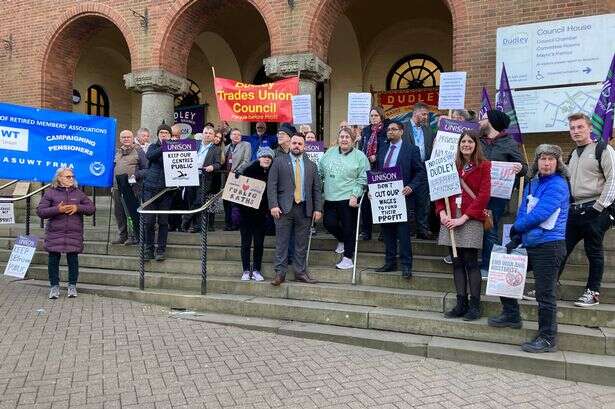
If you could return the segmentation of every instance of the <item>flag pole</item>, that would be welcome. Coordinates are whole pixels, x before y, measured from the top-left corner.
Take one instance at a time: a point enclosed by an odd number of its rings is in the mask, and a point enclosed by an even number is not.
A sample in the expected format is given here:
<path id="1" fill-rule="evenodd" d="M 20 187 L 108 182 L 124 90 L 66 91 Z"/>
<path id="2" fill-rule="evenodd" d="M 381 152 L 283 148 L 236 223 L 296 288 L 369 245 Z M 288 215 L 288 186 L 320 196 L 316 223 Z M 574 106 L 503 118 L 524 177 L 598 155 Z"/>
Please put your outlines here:
<path id="1" fill-rule="evenodd" d="M 215 80 L 216 76 L 216 75 L 214 66 L 210 67 L 212 68 L 212 73 Z"/>

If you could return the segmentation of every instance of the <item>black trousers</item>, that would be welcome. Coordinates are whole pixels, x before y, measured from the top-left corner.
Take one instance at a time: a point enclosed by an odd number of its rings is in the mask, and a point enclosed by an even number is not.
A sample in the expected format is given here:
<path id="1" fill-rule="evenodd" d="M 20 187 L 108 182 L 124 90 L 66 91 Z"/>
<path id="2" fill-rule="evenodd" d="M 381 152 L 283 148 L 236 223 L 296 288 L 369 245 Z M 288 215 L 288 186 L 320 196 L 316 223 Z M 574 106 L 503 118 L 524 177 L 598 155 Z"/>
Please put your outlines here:
<path id="1" fill-rule="evenodd" d="M 350 206 L 347 199 L 340 201 L 325 201 L 324 206 L 324 212 L 323 225 L 338 241 L 344 243 L 344 257 L 352 259 L 354 255 L 355 245 L 356 225 L 358 209 Z"/>
<path id="2" fill-rule="evenodd" d="M 61 255 L 61 253 L 57 252 L 49 252 L 48 259 L 48 272 L 50 284 L 51 286 L 55 286 L 59 285 L 59 266 Z M 78 278 L 78 253 L 74 252 L 66 253 L 67 262 L 68 266 L 68 283 L 71 285 L 76 285 Z"/>
<path id="3" fill-rule="evenodd" d="M 478 263 L 478 249 L 470 248 L 464 248 L 458 247 L 457 250 L 458 257 L 452 258 L 453 262 L 453 274 L 457 295 L 467 296 L 469 287 L 471 297 L 480 298 L 481 286 L 481 276 Z M 450 251 L 452 256 L 452 248 Z"/>
<path id="4" fill-rule="evenodd" d="M 362 202 L 361 211 L 361 233 L 362 233 L 368 236 L 372 236 L 372 230 L 373 224 L 371 206 L 370 199 L 366 196 Z"/>
<path id="5" fill-rule="evenodd" d="M 188 205 L 188 209 L 192 210 L 200 207 L 204 204 L 205 198 L 211 185 L 211 177 L 208 175 L 199 174 L 200 186 L 191 186 L 185 188 L 184 196 L 184 200 Z M 201 226 L 201 214 L 182 215 L 182 229 L 188 229 L 192 225 L 199 230 Z"/>
<path id="6" fill-rule="evenodd" d="M 240 225 L 241 247 L 241 255 L 243 271 L 262 271 L 262 262 L 264 247 L 264 242 L 266 227 L 266 215 L 247 209 L 243 206 L 239 206 L 242 223 Z M 252 265 L 250 262 L 250 250 L 253 243 L 253 252 Z"/>
<path id="7" fill-rule="evenodd" d="M 589 265 L 589 273 L 586 287 L 591 290 L 599 293 L 604 270 L 604 257 L 603 242 L 605 234 L 610 226 L 610 217 L 605 209 L 599 216 L 593 217 L 588 216 L 587 213 L 574 212 L 572 207 L 571 207 L 567 223 L 566 236 L 566 256 L 561 264 L 558 274 L 558 281 L 562 274 L 568 257 L 572 252 L 580 240 L 584 240 L 584 246 L 585 252 Z"/>
<path id="8" fill-rule="evenodd" d="M 528 255 L 528 270 L 532 270 L 535 280 L 536 300 L 538 304 L 538 323 L 539 327 L 538 336 L 539 336 L 552 342 L 556 342 L 557 330 L 557 316 L 556 293 L 557 273 L 565 258 L 566 250 L 566 246 L 565 241 L 559 241 L 549 242 L 533 247 L 526 248 Z M 515 317 L 519 316 L 518 300 L 514 299 L 501 297 L 504 313 Z"/>
<path id="9" fill-rule="evenodd" d="M 155 224 L 158 223 L 158 231 L 157 248 L 156 252 L 159 254 L 166 252 L 166 248 L 169 225 L 168 224 L 168 214 L 147 214 L 143 216 L 144 218 L 144 226 L 145 252 L 154 252 Z M 166 193 L 146 208 L 149 210 L 171 210 L 172 197 L 171 194 Z M 143 202 L 147 201 L 158 193 L 157 191 L 143 190 Z"/>

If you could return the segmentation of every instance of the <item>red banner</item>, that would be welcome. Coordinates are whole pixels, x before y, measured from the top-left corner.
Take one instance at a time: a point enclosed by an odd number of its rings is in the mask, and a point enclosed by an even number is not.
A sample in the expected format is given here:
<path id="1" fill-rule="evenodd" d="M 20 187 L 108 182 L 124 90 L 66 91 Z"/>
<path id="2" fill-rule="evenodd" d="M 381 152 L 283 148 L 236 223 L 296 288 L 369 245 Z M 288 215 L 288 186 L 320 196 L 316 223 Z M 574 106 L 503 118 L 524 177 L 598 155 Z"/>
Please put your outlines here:
<path id="1" fill-rule="evenodd" d="M 259 85 L 244 83 L 234 80 L 215 77 L 214 82 L 217 104 L 221 121 L 272 122 L 293 122 L 292 107 L 292 96 L 297 95 L 299 90 L 299 77 L 294 77 L 270 83 Z"/>
<path id="2" fill-rule="evenodd" d="M 380 107 L 382 107 L 387 118 L 399 118 L 411 112 L 415 103 L 422 102 L 430 106 L 430 111 L 437 112 L 439 92 L 439 88 L 425 88 L 423 89 L 412 89 L 385 91 L 379 91 L 373 92 Z"/>

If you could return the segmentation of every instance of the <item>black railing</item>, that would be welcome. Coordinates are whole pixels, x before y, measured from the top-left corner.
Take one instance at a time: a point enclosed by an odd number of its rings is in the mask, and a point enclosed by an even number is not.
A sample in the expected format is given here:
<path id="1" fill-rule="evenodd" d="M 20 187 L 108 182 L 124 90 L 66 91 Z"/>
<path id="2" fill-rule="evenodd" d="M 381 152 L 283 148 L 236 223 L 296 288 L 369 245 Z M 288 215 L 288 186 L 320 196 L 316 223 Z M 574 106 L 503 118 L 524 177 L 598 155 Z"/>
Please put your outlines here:
<path id="1" fill-rule="evenodd" d="M 50 186 L 50 184 L 46 184 L 25 195 L 17 197 L 8 198 L 4 197 L 4 198 L 0 197 L 0 203 L 15 203 L 22 200 L 26 200 L 25 230 L 25 234 L 28 235 L 30 234 L 31 203 L 31 197 L 36 194 L 43 191 Z M 17 183 L 17 181 L 12 181 L 7 184 L 3 185 L 0 189 L 2 189 L 11 185 Z M 41 223 L 42 225 L 42 218 Z"/>

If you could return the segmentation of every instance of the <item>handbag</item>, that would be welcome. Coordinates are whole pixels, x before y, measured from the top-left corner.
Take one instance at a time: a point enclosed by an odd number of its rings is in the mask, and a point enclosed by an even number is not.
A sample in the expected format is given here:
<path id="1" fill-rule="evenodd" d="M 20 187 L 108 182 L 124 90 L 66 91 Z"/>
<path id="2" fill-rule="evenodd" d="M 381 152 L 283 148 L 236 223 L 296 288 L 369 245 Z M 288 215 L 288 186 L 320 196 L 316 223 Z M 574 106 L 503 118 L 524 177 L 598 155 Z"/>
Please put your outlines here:
<path id="1" fill-rule="evenodd" d="M 484 209 L 483 212 L 484 216 L 483 225 L 485 231 L 489 231 L 489 230 L 493 229 L 494 225 L 492 211 L 489 209 Z M 466 183 L 461 177 L 460 182 L 461 186 L 472 199 L 475 200 L 476 196 Z"/>

